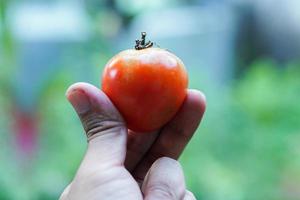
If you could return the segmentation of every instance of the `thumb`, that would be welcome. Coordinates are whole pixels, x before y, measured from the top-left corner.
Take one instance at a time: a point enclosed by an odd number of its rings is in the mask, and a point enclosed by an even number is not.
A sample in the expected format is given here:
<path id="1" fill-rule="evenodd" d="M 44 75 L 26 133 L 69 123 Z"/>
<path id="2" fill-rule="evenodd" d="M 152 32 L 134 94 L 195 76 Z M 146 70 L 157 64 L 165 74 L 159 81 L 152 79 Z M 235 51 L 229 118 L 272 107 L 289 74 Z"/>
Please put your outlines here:
<path id="1" fill-rule="evenodd" d="M 162 157 L 153 163 L 153 164 L 149 170 L 142 185 L 142 191 L 145 197 L 145 200 L 163 199 L 166 200 L 180 200 L 184 198 L 186 192 L 185 189 L 185 182 L 183 172 L 181 167 L 178 161 L 166 157 Z"/>
<path id="2" fill-rule="evenodd" d="M 87 136 L 88 144 L 88 149 L 79 169 L 78 173 L 80 174 L 80 170 L 85 172 L 97 170 L 110 167 L 123 165 L 126 152 L 126 145 L 127 129 L 121 116 L 107 96 L 100 90 L 94 86 L 86 83 L 77 83 L 69 87 L 66 93 L 67 98 L 75 109 L 80 119 Z"/>

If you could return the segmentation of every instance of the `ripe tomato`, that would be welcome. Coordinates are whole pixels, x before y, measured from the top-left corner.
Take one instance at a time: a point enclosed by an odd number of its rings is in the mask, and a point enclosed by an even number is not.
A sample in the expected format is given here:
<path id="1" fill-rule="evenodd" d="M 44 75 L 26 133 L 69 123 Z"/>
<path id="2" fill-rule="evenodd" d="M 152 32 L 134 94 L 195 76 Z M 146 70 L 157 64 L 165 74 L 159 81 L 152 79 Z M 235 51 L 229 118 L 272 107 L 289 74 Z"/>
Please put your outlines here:
<path id="1" fill-rule="evenodd" d="M 152 42 L 145 43 L 145 33 L 142 33 L 142 41 L 137 40 L 136 49 L 131 49 L 120 52 L 109 61 L 105 67 L 102 79 L 102 89 L 111 100 L 123 116 L 129 129 L 140 132 L 146 132 L 155 130 L 160 128 L 170 120 L 176 114 L 183 102 L 186 96 L 188 83 L 188 78 L 186 70 L 181 60 L 173 54 L 166 50 L 152 47 Z"/>

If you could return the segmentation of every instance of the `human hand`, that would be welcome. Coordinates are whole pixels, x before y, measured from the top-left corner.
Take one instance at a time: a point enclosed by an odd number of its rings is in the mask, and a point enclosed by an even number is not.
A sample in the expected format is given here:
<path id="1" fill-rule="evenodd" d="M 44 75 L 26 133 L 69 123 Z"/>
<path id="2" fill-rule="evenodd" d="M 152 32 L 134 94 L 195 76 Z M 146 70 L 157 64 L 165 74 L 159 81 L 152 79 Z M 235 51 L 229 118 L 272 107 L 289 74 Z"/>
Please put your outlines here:
<path id="1" fill-rule="evenodd" d="M 73 180 L 61 195 L 60 200 L 78 200 L 94 200 L 98 199 L 113 200 L 121 199 L 124 200 L 145 200 L 161 199 L 168 200 L 195 199 L 192 193 L 186 190 L 184 176 L 180 164 L 176 160 L 180 155 L 197 128 L 203 115 L 205 108 L 205 98 L 199 91 L 193 90 L 189 90 L 185 101 L 176 116 L 167 124 L 159 130 L 149 133 L 142 134 L 126 130 L 126 125 L 122 117 L 106 95 L 99 89 L 87 83 L 76 83 L 69 88 L 66 95 L 76 111 L 81 121 L 87 136 L 88 146 L 85 156 Z"/>

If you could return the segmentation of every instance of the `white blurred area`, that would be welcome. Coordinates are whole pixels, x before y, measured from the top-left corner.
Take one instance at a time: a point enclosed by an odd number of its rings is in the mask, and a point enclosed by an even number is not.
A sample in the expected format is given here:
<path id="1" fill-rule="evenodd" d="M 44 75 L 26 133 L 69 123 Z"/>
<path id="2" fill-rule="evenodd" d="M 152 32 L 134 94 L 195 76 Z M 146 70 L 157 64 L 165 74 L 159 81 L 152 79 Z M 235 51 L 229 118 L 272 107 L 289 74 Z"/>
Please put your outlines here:
<path id="1" fill-rule="evenodd" d="M 127 46 L 132 46 L 132 41 L 138 37 L 140 37 L 139 32 L 145 30 L 148 34 L 148 39 L 153 41 L 162 48 L 165 48 L 173 52 L 183 60 L 187 68 L 193 68 L 200 74 L 205 71 L 210 78 L 215 77 L 213 78 L 222 82 L 232 76 L 232 73 L 234 65 L 234 38 L 236 34 L 236 17 L 232 11 L 232 9 L 226 5 L 217 5 L 215 4 L 210 6 L 191 6 L 168 9 L 161 11 L 156 11 L 143 14 L 135 19 L 129 29 L 128 33 L 124 34 L 124 38 L 130 38 L 123 48 Z"/>
<path id="2" fill-rule="evenodd" d="M 221 84 L 235 77 L 236 69 L 248 67 L 254 59 L 265 57 L 281 62 L 295 60 L 300 58 L 300 0 L 180 0 L 176 1 L 166 0 L 116 0 L 112 1 L 80 0 L 58 0 L 56 1 L 11 1 L 8 7 L 6 23 L 9 25 L 13 38 L 20 44 L 19 55 L 21 65 L 35 66 L 39 64 L 35 61 L 36 55 L 43 54 L 39 57 L 51 60 L 58 60 L 59 53 L 66 44 L 80 43 L 97 38 L 106 42 L 109 49 L 105 49 L 102 51 L 110 51 L 114 54 L 124 49 L 133 48 L 135 39 L 139 39 L 141 31 L 146 31 L 149 39 L 155 42 L 162 48 L 166 48 L 182 58 L 188 68 L 193 68 L 199 73 Z M 47 60 L 41 59 L 40 63 L 48 63 Z M 55 63 L 49 62 L 53 67 Z M 125 24 L 124 18 L 128 20 Z"/>
<path id="3" fill-rule="evenodd" d="M 16 80 L 13 85 L 16 101 L 23 110 L 33 110 L 40 98 L 40 94 L 46 86 L 48 81 L 60 70 L 62 61 L 66 55 L 65 51 L 73 46 L 87 42 L 90 36 L 90 20 L 86 11 L 85 5 L 81 0 L 73 1 L 15 1 L 8 5 L 6 13 L 6 24 L 13 40 L 14 46 L 15 62 L 18 69 L 14 76 Z"/>
<path id="4" fill-rule="evenodd" d="M 130 25 L 128 29 L 123 30 L 117 43 L 115 50 L 132 47 L 134 39 L 138 39 L 140 31 L 147 31 L 149 39 L 155 42 L 162 48 L 166 48 L 175 53 L 183 60 L 188 68 L 196 68 L 201 75 L 203 71 L 206 76 L 222 84 L 223 83 L 233 78 L 237 68 L 245 68 L 251 64 L 256 58 L 270 58 L 280 62 L 289 62 L 300 58 L 300 0 L 205 0 L 193 1 L 194 5 L 177 4 L 173 4 L 169 1 L 148 1 L 138 2 L 135 0 L 126 0 L 126 4 L 121 1 L 117 1 L 119 6 L 123 9 L 125 13 L 131 13 L 140 11 Z M 135 5 L 134 9 L 126 5 Z M 151 6 L 155 4 L 159 6 Z"/>
<path id="5" fill-rule="evenodd" d="M 19 40 L 34 41 L 43 41 L 47 40 L 60 41 L 82 41 L 87 39 L 88 35 L 88 21 L 84 6 L 80 1 L 76 1 L 72 2 L 68 1 L 59 1 L 56 3 L 51 2 L 43 3 L 28 3 L 24 2 L 20 3 L 15 3 L 10 6 L 7 13 L 8 19 L 8 24 L 10 25 L 14 38 Z"/>

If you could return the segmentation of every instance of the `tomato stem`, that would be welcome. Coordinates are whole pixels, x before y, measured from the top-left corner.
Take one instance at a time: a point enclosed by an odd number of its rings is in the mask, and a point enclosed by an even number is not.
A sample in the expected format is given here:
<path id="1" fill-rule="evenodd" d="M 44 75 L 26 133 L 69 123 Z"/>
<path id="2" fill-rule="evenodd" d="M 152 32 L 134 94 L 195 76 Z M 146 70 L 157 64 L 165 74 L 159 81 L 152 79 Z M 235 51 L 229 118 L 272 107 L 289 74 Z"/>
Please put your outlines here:
<path id="1" fill-rule="evenodd" d="M 146 40 L 146 32 L 141 32 L 141 40 L 137 40 L 135 41 L 136 43 L 135 48 L 136 50 L 140 50 L 152 47 L 153 46 L 153 42 L 149 41 L 148 42 L 144 41 Z"/>

